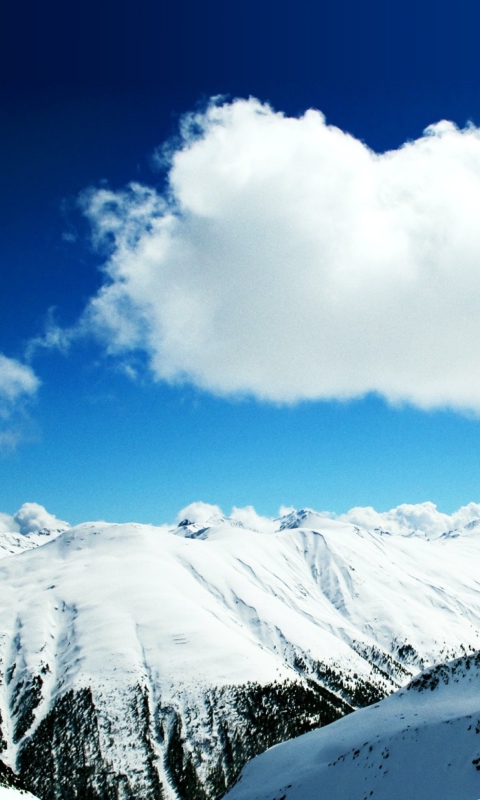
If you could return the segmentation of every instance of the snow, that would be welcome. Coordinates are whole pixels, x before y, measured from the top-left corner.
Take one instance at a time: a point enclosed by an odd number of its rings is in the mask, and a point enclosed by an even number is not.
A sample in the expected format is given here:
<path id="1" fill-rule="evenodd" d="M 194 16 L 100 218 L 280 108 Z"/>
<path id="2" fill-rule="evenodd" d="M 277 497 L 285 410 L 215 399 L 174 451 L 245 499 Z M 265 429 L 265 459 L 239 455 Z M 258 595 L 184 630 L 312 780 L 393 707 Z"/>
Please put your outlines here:
<path id="1" fill-rule="evenodd" d="M 62 533 L 66 528 L 52 529 L 42 528 L 25 534 L 15 531 L 0 531 L 0 559 L 6 556 L 17 554 L 26 550 L 32 549 L 46 543 Z"/>
<path id="2" fill-rule="evenodd" d="M 200 697 L 204 688 L 300 679 L 295 659 L 301 655 L 308 675 L 318 663 L 332 667 L 352 686 L 358 678 L 375 682 L 389 692 L 404 684 L 423 667 L 480 648 L 480 580 L 478 573 L 480 526 L 467 526 L 455 534 L 433 537 L 393 535 L 303 511 L 279 519 L 277 529 L 249 530 L 246 517 L 230 519 L 218 514 L 169 528 L 136 524 L 84 523 L 61 533 L 37 533 L 1 542 L 15 551 L 0 562 L 0 664 L 3 672 L 15 668 L 10 681 L 0 685 L 0 710 L 8 747 L 4 758 L 14 765 L 17 746 L 13 743 L 12 698 L 21 681 L 42 674 L 42 697 L 30 735 L 61 692 L 90 685 L 113 706 L 117 688 L 140 683 L 165 705 L 174 698 Z M 327 731 L 336 731 L 329 754 L 347 750 L 375 713 L 375 723 L 393 745 L 405 734 L 403 728 L 387 729 L 380 711 L 361 712 L 358 731 L 330 726 Z M 392 698 L 390 708 L 396 708 L 400 700 Z M 441 746 L 440 732 L 434 741 Z"/>
<path id="3" fill-rule="evenodd" d="M 21 790 L 9 787 L 4 787 L 0 786 L 0 800 L 38 800 L 35 796 L 28 792 Z"/>
<path id="4" fill-rule="evenodd" d="M 480 648 L 480 598 L 477 565 L 480 546 L 480 532 L 474 527 L 460 537 L 429 541 L 371 533 L 349 524 L 323 519 L 322 530 L 287 529 L 271 534 L 254 532 L 220 518 L 217 524 L 202 528 L 195 524 L 171 530 L 136 524 L 88 523 L 71 528 L 45 545 L 1 561 L 0 629 L 3 633 L 2 655 L 7 661 L 13 638 L 21 633 L 22 656 L 33 669 L 35 662 L 61 660 L 63 687 L 81 675 L 89 676 L 124 670 L 134 672 L 146 662 L 160 682 L 210 682 L 215 685 L 250 680 L 263 683 L 275 677 L 286 678 L 291 670 L 284 662 L 289 647 L 297 648 L 317 661 L 334 662 L 347 672 L 371 673 L 371 668 L 350 646 L 353 641 L 392 651 L 392 643 L 408 643 L 418 656 L 409 673 L 468 648 Z"/>
<path id="5" fill-rule="evenodd" d="M 377 704 L 347 716 L 325 728 L 319 729 L 272 748 L 245 766 L 240 780 L 226 796 L 226 800 L 335 800 L 362 800 L 372 797 L 376 800 L 403 800 L 408 797 L 430 800 L 473 800 L 480 796 L 480 696 L 480 657 L 453 662 L 443 670 L 439 683 L 421 690 L 414 686 L 400 691 Z"/>

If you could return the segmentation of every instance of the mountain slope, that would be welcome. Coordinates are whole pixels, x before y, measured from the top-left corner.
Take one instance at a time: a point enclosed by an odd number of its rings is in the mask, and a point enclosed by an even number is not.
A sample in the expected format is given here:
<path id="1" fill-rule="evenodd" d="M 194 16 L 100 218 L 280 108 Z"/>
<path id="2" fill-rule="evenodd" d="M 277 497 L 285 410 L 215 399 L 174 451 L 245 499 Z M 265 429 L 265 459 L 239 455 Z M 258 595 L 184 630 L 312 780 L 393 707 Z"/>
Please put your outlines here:
<path id="1" fill-rule="evenodd" d="M 317 517 L 315 530 L 298 527 L 306 520 L 279 522 L 280 531 L 260 533 L 219 517 L 202 526 L 185 521 L 172 530 L 132 524 L 87 523 L 70 529 L 43 546 L 3 559 L 0 565 L 0 723 L 3 758 L 20 772 L 28 787 L 44 800 L 67 798 L 65 785 L 73 786 L 80 797 L 102 800 L 131 797 L 200 800 L 220 796 L 234 780 L 247 760 L 268 747 L 381 698 L 405 683 L 423 666 L 480 647 L 480 597 L 477 572 L 480 532 L 474 528 L 430 541 L 417 537 L 392 536 Z"/>
<path id="2" fill-rule="evenodd" d="M 60 529 L 51 529 L 44 528 L 25 534 L 17 532 L 8 532 L 0 531 L 0 559 L 8 556 L 17 554 L 37 547 L 44 544 L 53 539 L 65 530 L 64 528 Z"/>
<path id="3" fill-rule="evenodd" d="M 326 729 L 316 730 L 271 749 L 248 764 L 236 786 L 227 795 L 225 800 L 343 800 L 403 800 L 408 797 L 430 800 L 471 800 L 480 796 L 480 653 L 427 671 L 402 690 L 373 706 L 359 711 L 334 723 Z"/>
<path id="4" fill-rule="evenodd" d="M 23 783 L 19 777 L 13 773 L 11 769 L 0 760 L 0 800 L 22 800 L 36 800 L 33 795 L 26 791 Z"/>

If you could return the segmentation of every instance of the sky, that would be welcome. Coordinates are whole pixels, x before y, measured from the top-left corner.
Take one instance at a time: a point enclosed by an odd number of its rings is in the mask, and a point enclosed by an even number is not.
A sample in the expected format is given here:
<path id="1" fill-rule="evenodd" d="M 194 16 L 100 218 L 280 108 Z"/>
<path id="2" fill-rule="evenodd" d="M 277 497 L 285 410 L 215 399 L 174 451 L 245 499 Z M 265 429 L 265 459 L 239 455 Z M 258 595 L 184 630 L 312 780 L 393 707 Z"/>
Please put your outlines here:
<path id="1" fill-rule="evenodd" d="M 480 292 L 480 97 L 476 34 L 480 12 L 477 4 L 318 2 L 116 2 L 101 0 L 72 7 L 54 2 L 7 8 L 0 41 L 0 189 L 2 224 L 0 243 L 0 512 L 12 516 L 25 503 L 39 503 L 62 520 L 105 519 L 162 523 L 192 502 L 201 501 L 228 508 L 252 505 L 263 515 L 275 515 L 280 506 L 311 507 L 343 514 L 354 506 L 373 506 L 379 511 L 429 501 L 447 514 L 480 498 L 480 394 L 478 297 Z"/>

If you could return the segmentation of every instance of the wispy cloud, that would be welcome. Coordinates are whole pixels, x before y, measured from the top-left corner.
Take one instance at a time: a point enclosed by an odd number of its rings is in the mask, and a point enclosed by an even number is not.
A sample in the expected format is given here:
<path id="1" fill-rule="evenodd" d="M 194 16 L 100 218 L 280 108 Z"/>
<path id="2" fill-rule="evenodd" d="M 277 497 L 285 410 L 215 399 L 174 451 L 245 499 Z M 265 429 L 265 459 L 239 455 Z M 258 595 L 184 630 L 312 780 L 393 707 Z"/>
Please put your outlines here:
<path id="1" fill-rule="evenodd" d="M 19 398 L 34 394 L 37 390 L 40 382 L 30 367 L 0 353 L 0 397 L 6 407 L 17 402 Z"/>
<path id="2" fill-rule="evenodd" d="M 30 366 L 21 363 L 0 353 L 0 452 L 12 451 L 25 436 L 26 427 L 28 427 L 28 404 L 36 394 L 39 387 L 40 381 Z"/>
<path id="3" fill-rule="evenodd" d="M 375 391 L 394 403 L 407 401 L 425 409 L 444 406 L 480 412 L 480 376 L 478 346 L 480 339 L 480 224 L 480 131 L 472 126 L 460 131 L 447 121 L 431 126 L 421 138 L 380 156 L 349 134 L 327 124 L 321 113 L 309 110 L 302 118 L 289 118 L 252 99 L 214 105 L 184 121 L 180 141 L 170 154 L 168 191 L 163 195 L 137 183 L 117 192 L 103 188 L 85 193 L 83 201 L 98 247 L 108 250 L 102 289 L 90 302 L 80 325 L 102 339 L 109 353 L 119 356 L 138 351 L 145 353 L 152 373 L 157 380 L 187 381 L 219 395 L 249 394 L 264 400 L 287 403 L 307 399 L 353 398 Z"/>
<path id="4" fill-rule="evenodd" d="M 57 350 L 65 354 L 68 350 L 73 340 L 79 335 L 78 326 L 74 326 L 70 329 L 61 327 L 55 320 L 55 308 L 50 308 L 47 313 L 46 319 L 44 327 L 44 332 L 30 339 L 27 343 L 25 354 L 26 361 L 31 361 L 37 354 L 39 350 L 45 349 L 50 350 Z"/>

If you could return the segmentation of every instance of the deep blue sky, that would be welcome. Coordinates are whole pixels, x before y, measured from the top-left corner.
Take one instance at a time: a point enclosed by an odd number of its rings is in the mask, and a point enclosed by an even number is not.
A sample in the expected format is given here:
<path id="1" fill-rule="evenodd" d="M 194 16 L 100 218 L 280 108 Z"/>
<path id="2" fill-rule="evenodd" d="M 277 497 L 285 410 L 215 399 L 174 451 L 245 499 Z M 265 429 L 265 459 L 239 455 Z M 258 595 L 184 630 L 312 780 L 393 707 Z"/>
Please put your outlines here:
<path id="1" fill-rule="evenodd" d="M 58 322 L 71 325 L 100 283 L 99 258 L 89 246 L 88 229 L 74 205 L 83 188 L 103 180 L 116 189 L 131 180 L 162 181 L 151 169 L 152 150 L 176 131 L 180 115 L 213 95 L 254 96 L 293 116 L 312 106 L 324 112 L 328 121 L 350 132 L 380 153 L 419 136 L 426 126 L 442 118 L 480 123 L 480 71 L 477 39 L 480 9 L 474 2 L 397 4 L 348 2 L 174 2 L 98 2 L 76 5 L 37 2 L 5 10 L 0 51 L 1 179 L 2 236 L 0 241 L 1 299 L 0 351 L 21 361 L 27 341 L 42 331 L 48 309 L 55 306 Z M 446 512 L 480 496 L 480 422 L 452 413 L 392 409 L 376 397 L 350 403 L 305 403 L 289 409 L 255 402 L 220 400 L 192 389 L 129 382 L 93 346 L 77 345 L 67 357 L 54 352 L 38 354 L 34 366 L 43 383 L 28 424 L 28 440 L 0 461 L 0 510 L 12 513 L 25 501 L 36 501 L 70 522 L 96 517 L 158 522 L 171 518 L 180 507 L 198 499 L 224 506 L 252 504 L 262 513 L 274 514 L 281 503 L 343 511 L 354 505 L 373 505 L 380 510 L 404 502 L 434 501 Z M 65 241 L 64 233 L 75 233 L 75 241 Z"/>

